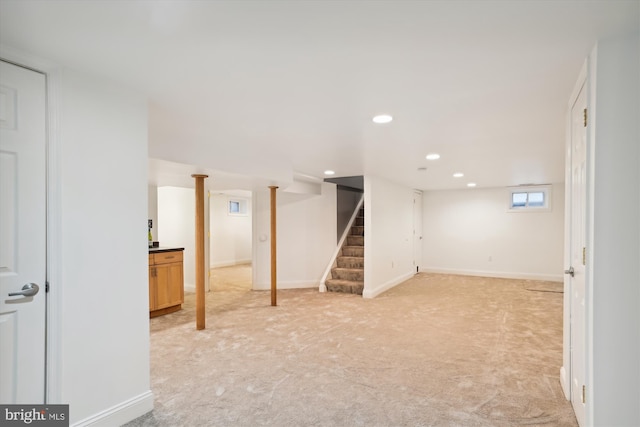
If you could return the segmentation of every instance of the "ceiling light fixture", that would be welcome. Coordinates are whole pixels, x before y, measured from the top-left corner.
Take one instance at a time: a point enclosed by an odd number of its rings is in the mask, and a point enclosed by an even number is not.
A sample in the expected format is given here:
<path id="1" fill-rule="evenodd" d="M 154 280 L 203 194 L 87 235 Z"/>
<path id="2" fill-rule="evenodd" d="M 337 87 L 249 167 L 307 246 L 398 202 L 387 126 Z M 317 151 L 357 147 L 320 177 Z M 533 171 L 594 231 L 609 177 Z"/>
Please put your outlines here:
<path id="1" fill-rule="evenodd" d="M 453 174 L 453 177 L 458 178 L 463 177 L 464 175 L 464 174 L 460 172 L 457 172 Z"/>
<path id="2" fill-rule="evenodd" d="M 375 123 L 379 124 L 383 124 L 390 123 L 393 119 L 392 115 L 382 114 L 381 115 L 377 115 L 373 117 L 372 121 Z"/>
<path id="3" fill-rule="evenodd" d="M 334 175 L 335 173 L 335 171 L 331 170 L 325 170 L 324 173 L 326 175 Z"/>
<path id="4" fill-rule="evenodd" d="M 467 187 L 476 187 L 476 183 L 472 182 L 469 182 L 467 185 Z"/>
<path id="5" fill-rule="evenodd" d="M 426 157 L 427 160 L 436 160 L 440 158 L 440 155 L 436 153 L 430 153 L 432 154 L 428 154 Z"/>

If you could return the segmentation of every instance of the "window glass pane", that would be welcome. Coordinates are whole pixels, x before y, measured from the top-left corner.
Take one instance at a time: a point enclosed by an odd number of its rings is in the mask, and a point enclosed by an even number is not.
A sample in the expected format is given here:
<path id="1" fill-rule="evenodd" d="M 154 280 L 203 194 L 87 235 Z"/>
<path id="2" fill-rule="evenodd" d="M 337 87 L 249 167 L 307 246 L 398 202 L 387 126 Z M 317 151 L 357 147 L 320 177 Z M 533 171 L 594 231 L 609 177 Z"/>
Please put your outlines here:
<path id="1" fill-rule="evenodd" d="M 232 213 L 239 213 L 240 211 L 240 203 L 237 201 L 230 201 L 229 204 L 229 212 Z"/>
<path id="2" fill-rule="evenodd" d="M 534 207 L 543 207 L 544 205 L 544 192 L 532 192 L 527 194 L 529 194 L 529 201 L 528 205 Z"/>
<path id="3" fill-rule="evenodd" d="M 522 186 L 518 188 L 510 188 L 508 192 L 509 202 L 508 200 L 509 211 L 514 212 L 544 212 L 551 211 L 551 206 L 552 200 L 548 198 L 550 195 L 551 187 L 544 185 L 535 186 Z"/>
<path id="4" fill-rule="evenodd" d="M 526 206 L 527 198 L 527 193 L 512 193 L 512 207 L 522 207 Z"/>

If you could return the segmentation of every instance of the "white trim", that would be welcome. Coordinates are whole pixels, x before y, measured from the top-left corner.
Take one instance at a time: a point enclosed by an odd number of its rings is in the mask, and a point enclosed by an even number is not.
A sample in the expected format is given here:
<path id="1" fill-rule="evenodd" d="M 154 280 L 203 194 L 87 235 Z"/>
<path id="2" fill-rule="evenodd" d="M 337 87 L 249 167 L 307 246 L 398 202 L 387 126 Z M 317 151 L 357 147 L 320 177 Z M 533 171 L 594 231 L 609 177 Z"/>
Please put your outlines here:
<path id="1" fill-rule="evenodd" d="M 277 280 L 277 290 L 290 289 L 294 289 L 315 288 L 319 286 L 319 281 L 296 280 L 288 281 L 283 281 Z M 253 290 L 260 291 L 266 291 L 270 289 L 270 283 L 262 283 L 254 284 Z"/>
<path id="2" fill-rule="evenodd" d="M 150 390 L 146 392 L 105 410 L 77 422 L 72 425 L 74 427 L 82 427 L 87 426 L 98 427 L 102 426 L 107 427 L 122 425 L 151 411 L 154 409 L 153 400 L 153 394 Z"/>
<path id="3" fill-rule="evenodd" d="M 568 100 L 568 110 L 572 110 L 571 109 L 575 103 L 578 96 L 580 92 L 585 84 L 587 79 L 588 63 L 588 59 L 584 61 L 573 89 L 570 97 Z"/>
<path id="4" fill-rule="evenodd" d="M 213 263 L 210 265 L 210 269 L 225 267 L 235 266 L 238 265 L 251 264 L 252 261 L 250 257 L 246 259 L 234 260 L 229 260 L 221 261 Z"/>
<path id="5" fill-rule="evenodd" d="M 57 64 L 20 51 L 0 43 L 0 57 L 11 62 L 42 72 L 46 75 L 46 103 L 47 185 L 46 195 L 47 201 L 47 230 L 46 234 L 47 256 L 47 281 L 50 287 L 46 300 L 46 378 L 45 403 L 63 403 L 61 386 L 62 366 L 61 332 L 62 328 L 61 309 L 63 300 L 60 286 L 62 274 L 61 239 L 60 177 L 59 138 L 59 110 L 61 67 Z"/>
<path id="6" fill-rule="evenodd" d="M 405 274 L 397 277 L 386 282 L 380 286 L 375 289 L 365 289 L 363 292 L 363 298 L 374 298 L 379 295 L 388 290 L 408 280 L 416 274 L 412 271 Z"/>
<path id="7" fill-rule="evenodd" d="M 594 306 L 592 281 L 594 276 L 594 255 L 595 249 L 594 245 L 595 227 L 595 176 L 596 172 L 595 163 L 597 102 L 597 81 L 598 45 L 596 45 L 587 59 L 586 82 L 586 91 L 588 113 L 586 151 L 586 204 L 585 220 L 586 232 L 585 241 L 587 256 L 585 271 L 585 281 L 584 285 L 585 293 L 585 361 L 584 365 L 586 390 L 585 417 L 585 425 L 592 425 L 594 418 L 594 385 L 594 344 L 593 340 L 594 322 L 593 316 Z"/>
<path id="8" fill-rule="evenodd" d="M 545 274 L 529 273 L 507 272 L 486 271 L 478 270 L 454 269 L 431 267 L 420 268 L 421 272 L 445 274 L 485 277 L 514 279 L 537 280 L 559 282 L 563 282 L 564 278 L 564 274 Z"/>
<path id="9" fill-rule="evenodd" d="M 571 391 L 568 375 L 567 371 L 566 371 L 564 366 L 563 365 L 560 369 L 560 379 L 561 387 L 565 396 L 566 400 L 570 401 Z"/>
<path id="10" fill-rule="evenodd" d="M 363 205 L 364 201 L 364 193 L 363 193 L 360 200 L 349 221 L 340 239 L 324 273 L 320 281 L 319 288 L 319 292 L 327 292 L 326 282 L 340 252 L 355 221 L 359 212 Z"/>

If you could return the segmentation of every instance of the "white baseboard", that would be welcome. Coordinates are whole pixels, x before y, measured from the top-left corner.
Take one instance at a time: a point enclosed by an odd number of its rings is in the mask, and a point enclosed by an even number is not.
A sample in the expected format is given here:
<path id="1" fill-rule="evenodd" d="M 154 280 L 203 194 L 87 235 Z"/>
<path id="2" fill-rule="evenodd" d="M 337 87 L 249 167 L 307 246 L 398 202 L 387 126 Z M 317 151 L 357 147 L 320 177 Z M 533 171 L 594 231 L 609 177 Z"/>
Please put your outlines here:
<path id="1" fill-rule="evenodd" d="M 196 291 L 196 289 L 195 284 L 191 283 L 187 283 L 185 282 L 183 286 L 185 292 L 190 292 L 195 293 Z"/>
<path id="2" fill-rule="evenodd" d="M 214 262 L 210 262 L 210 268 L 216 268 L 233 266 L 237 265 L 250 264 L 252 263 L 252 259 L 250 257 L 249 259 L 233 260 L 220 261 Z"/>
<path id="3" fill-rule="evenodd" d="M 405 274 L 386 282 L 380 286 L 379 286 L 374 289 L 368 289 L 365 283 L 365 288 L 363 292 L 363 298 L 373 298 L 388 290 L 409 279 L 415 275 L 414 271 Z"/>
<path id="4" fill-rule="evenodd" d="M 86 426 L 97 427 L 109 427 L 122 425 L 153 410 L 153 394 L 150 390 L 146 392 L 110 408 L 93 415 L 73 424 L 73 427 L 82 427 Z"/>
<path id="5" fill-rule="evenodd" d="M 567 373 L 563 365 L 560 370 L 560 381 L 562 389 L 566 399 L 569 400 L 571 399 L 571 392 L 569 384 L 569 380 L 567 377 Z"/>
<path id="6" fill-rule="evenodd" d="M 277 289 L 290 289 L 313 288 L 318 288 L 320 284 L 319 281 L 277 281 Z M 270 283 L 257 283 L 259 284 L 254 284 L 253 289 L 256 290 L 270 290 Z"/>
<path id="7" fill-rule="evenodd" d="M 478 270 L 453 269 L 432 267 L 420 268 L 420 272 L 448 274 L 487 277 L 500 278 L 515 279 L 536 280 L 560 282 L 564 282 L 564 277 L 561 273 L 556 275 L 550 274 L 523 273 L 511 272 L 484 271 Z"/>

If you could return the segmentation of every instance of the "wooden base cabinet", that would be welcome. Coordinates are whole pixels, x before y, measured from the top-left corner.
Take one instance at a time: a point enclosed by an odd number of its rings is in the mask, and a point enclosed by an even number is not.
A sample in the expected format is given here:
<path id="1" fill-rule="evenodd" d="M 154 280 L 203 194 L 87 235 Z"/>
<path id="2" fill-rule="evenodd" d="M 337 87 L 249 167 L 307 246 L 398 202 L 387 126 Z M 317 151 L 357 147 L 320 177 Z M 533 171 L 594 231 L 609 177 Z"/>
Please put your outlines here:
<path id="1" fill-rule="evenodd" d="M 180 310 L 184 300 L 183 257 L 182 251 L 172 251 L 168 252 L 164 252 L 149 254 L 149 296 L 150 318 Z"/>

